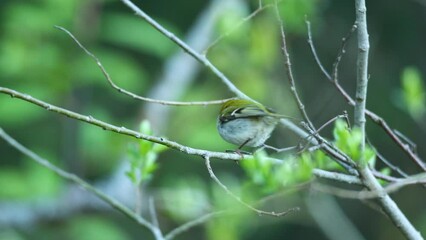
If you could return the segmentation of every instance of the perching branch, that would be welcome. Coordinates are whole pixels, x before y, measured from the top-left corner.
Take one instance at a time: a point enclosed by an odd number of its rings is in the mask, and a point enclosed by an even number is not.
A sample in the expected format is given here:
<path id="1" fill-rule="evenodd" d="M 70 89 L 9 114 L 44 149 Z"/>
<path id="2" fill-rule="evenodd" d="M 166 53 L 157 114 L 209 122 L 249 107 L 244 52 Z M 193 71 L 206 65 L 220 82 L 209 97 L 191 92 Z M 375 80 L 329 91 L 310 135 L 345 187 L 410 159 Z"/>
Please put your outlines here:
<path id="1" fill-rule="evenodd" d="M 0 93 L 6 94 L 12 96 L 10 97 L 21 99 L 25 101 L 39 106 L 49 111 L 55 112 L 77 120 L 85 122 L 99 127 L 103 129 L 132 137 L 149 141 L 163 145 L 190 155 L 194 155 L 203 157 L 207 156 L 211 158 L 216 158 L 230 160 L 234 160 L 238 161 L 241 160 L 241 155 L 234 153 L 215 152 L 198 149 L 193 148 L 186 146 L 180 144 L 162 137 L 151 136 L 144 134 L 128 129 L 124 127 L 120 127 L 104 122 L 93 117 L 84 115 L 62 108 L 58 107 L 35 98 L 29 95 L 21 93 L 17 91 L 8 88 L 0 87 Z M 253 157 L 248 155 L 244 157 L 247 159 L 251 159 Z M 277 161 L 281 160 L 275 159 L 270 160 Z"/>
<path id="2" fill-rule="evenodd" d="M 134 11 L 136 15 L 141 17 L 161 33 L 175 43 L 180 47 L 186 52 L 193 57 L 202 64 L 215 74 L 218 78 L 222 80 L 225 85 L 240 98 L 249 99 L 256 102 L 242 92 L 221 72 L 203 55 L 198 53 L 184 42 L 177 37 L 166 29 L 140 9 L 129 0 L 122 0 L 122 2 Z M 305 131 L 291 122 L 285 119 L 281 120 L 282 125 L 283 124 L 294 132 L 300 136 L 305 137 L 308 135 Z M 339 156 L 339 151 L 328 146 L 325 151 L 332 156 L 337 157 Z M 356 172 L 348 170 L 352 173 Z M 303 103 L 302 105 L 301 105 L 304 110 Z M 307 117 L 306 111 L 305 116 Z M 301 100 L 299 103 L 301 104 Z"/>

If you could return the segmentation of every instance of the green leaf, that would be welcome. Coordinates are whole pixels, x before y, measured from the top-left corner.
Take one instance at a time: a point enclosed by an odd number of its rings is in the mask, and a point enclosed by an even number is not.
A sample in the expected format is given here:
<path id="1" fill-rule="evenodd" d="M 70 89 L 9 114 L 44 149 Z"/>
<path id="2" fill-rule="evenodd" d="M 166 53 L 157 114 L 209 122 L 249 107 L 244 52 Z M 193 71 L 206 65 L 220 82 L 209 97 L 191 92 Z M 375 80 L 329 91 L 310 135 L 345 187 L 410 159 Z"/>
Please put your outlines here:
<path id="1" fill-rule="evenodd" d="M 388 167 L 384 167 L 386 168 L 382 168 L 380 171 L 380 173 L 385 174 L 383 175 L 390 176 L 391 174 L 391 169 Z M 384 180 L 380 179 L 378 179 L 380 184 L 383 185 L 387 184 L 388 182 Z"/>
<path id="2" fill-rule="evenodd" d="M 320 150 L 317 150 L 312 153 L 312 158 L 315 163 L 316 167 L 323 169 L 332 170 L 343 170 L 343 167 L 339 165 L 336 161 L 334 161 L 327 156 L 324 152 Z"/>
<path id="3" fill-rule="evenodd" d="M 128 159 L 130 163 L 130 169 L 126 173 L 126 174 L 134 185 L 139 185 L 152 179 L 153 175 L 158 167 L 157 160 L 159 153 L 169 148 L 164 147 L 159 144 L 144 140 L 138 140 L 139 145 L 135 144 L 130 144 L 127 151 Z M 143 120 L 140 124 L 139 128 L 141 133 L 149 135 L 152 135 L 152 130 L 150 124 L 147 120 Z"/>
<path id="4" fill-rule="evenodd" d="M 254 184 L 261 187 L 263 193 L 271 193 L 282 187 L 300 183 L 310 180 L 312 176 L 312 170 L 314 166 L 314 163 L 310 154 L 302 154 L 301 158 L 288 157 L 284 159 L 282 164 L 276 164 L 273 160 L 269 159 L 265 152 L 259 151 L 252 159 L 241 161 L 242 166 L 249 178 L 249 181 Z"/>
<path id="5" fill-rule="evenodd" d="M 0 240 L 25 240 L 26 238 L 17 230 L 10 228 L 4 228 L 6 229 L 2 229 L 2 231 L 0 233 Z"/>
<path id="6" fill-rule="evenodd" d="M 4 167 L 0 169 L 0 198 L 11 199 L 36 199 L 40 197 L 51 197 L 58 193 L 61 186 L 62 180 L 61 178 L 51 171 L 27 159 L 25 159 L 23 167 Z"/>
<path id="7" fill-rule="evenodd" d="M 348 155 L 352 160 L 357 161 L 363 161 L 359 164 L 369 164 L 374 167 L 376 156 L 374 149 L 370 146 L 366 145 L 364 149 L 363 155 L 361 155 L 360 147 L 363 140 L 362 138 L 362 134 L 359 128 L 355 128 L 351 130 L 347 129 L 347 124 L 342 120 L 336 120 L 335 127 L 333 133 L 335 140 L 334 144 L 342 151 Z"/>
<path id="8" fill-rule="evenodd" d="M 89 240 L 97 239 L 108 240 L 127 240 L 131 239 L 126 232 L 121 229 L 118 224 L 114 223 L 110 221 L 104 217 L 90 216 L 84 215 L 86 216 L 79 216 L 72 219 L 67 227 L 67 231 L 70 239 Z"/>

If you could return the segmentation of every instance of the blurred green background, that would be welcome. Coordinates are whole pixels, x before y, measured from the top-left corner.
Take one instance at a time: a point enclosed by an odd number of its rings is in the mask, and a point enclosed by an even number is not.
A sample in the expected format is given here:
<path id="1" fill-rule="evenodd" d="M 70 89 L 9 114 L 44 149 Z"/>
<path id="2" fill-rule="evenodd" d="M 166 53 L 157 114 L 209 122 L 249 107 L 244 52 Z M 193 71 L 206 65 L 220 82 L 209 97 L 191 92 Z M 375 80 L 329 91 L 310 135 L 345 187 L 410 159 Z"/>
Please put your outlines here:
<path id="1" fill-rule="evenodd" d="M 201 101 L 233 97 L 232 93 L 210 71 L 184 57 L 173 65 L 171 58 L 184 55 L 182 50 L 135 15 L 118 0 L 1 0 L 0 5 L 0 86 L 14 89 L 55 105 L 117 125 L 137 129 L 142 119 L 150 119 L 154 133 L 192 147 L 218 151 L 234 148 L 219 138 L 215 128 L 218 106 L 194 107 L 170 107 L 144 103 L 120 94 L 110 87 L 94 61 L 89 57 L 63 32 L 53 27 L 58 25 L 70 30 L 83 44 L 99 58 L 114 81 L 123 88 L 141 95 L 172 100 Z M 392 126 L 416 143 L 419 155 L 426 156 L 425 146 L 426 132 L 424 78 L 426 74 L 426 0 L 396 1 L 367 1 L 370 41 L 369 88 L 367 107 L 381 116 Z M 0 209 L 16 210 L 15 218 L 0 217 L 0 239 L 153 239 L 151 233 L 116 212 L 103 207 L 83 204 L 74 210 L 67 210 L 66 202 L 71 200 L 61 198 L 70 188 L 69 183 L 23 156 L 4 142 L 0 140 Z M 0 127 L 26 146 L 55 164 L 94 183 L 110 179 L 128 158 L 130 146 L 139 144 L 136 140 L 67 118 L 5 95 L 0 94 Z M 402 239 L 402 236 L 386 217 L 366 204 L 354 200 L 334 199 L 302 187 L 282 190 L 284 194 L 263 207 L 276 211 L 299 206 L 301 211 L 277 219 L 248 212 L 220 216 L 181 235 L 176 239 L 333 239 L 333 234 L 320 224 L 315 214 L 323 203 L 332 204 L 334 211 L 320 213 L 322 217 L 329 214 L 353 227 L 347 239 Z M 311 22 L 313 36 L 318 54 L 326 68 L 330 71 L 343 38 L 354 23 L 354 1 L 284 0 L 280 4 L 280 13 L 284 21 L 297 86 L 311 118 L 317 127 L 347 109 L 352 119 L 352 110 L 320 71 L 313 58 L 307 43 L 305 14 Z M 267 8 L 208 50 L 208 58 L 245 93 L 284 114 L 298 117 L 297 108 L 290 94 L 280 48 L 281 40 L 273 9 Z M 202 159 L 167 150 L 159 155 L 156 170 L 143 187 L 143 193 L 155 197 L 161 228 L 166 232 L 187 221 L 214 210 L 242 208 L 210 179 Z M 239 21 L 257 8 L 257 1 L 134 0 L 135 4 L 180 38 L 199 43 L 198 50 L 204 49 L 220 35 L 233 29 Z M 408 187 L 393 195 L 402 210 L 419 230 L 426 234 L 425 188 Z M 368 121 L 368 138 L 387 159 L 411 174 L 418 170 L 379 127 Z M 236 163 L 214 159 L 212 163 L 217 175 L 238 195 L 246 185 L 247 176 Z M 356 77 L 356 35 L 350 39 L 338 73 L 342 86 L 353 96 Z M 284 147 L 297 144 L 300 139 L 286 129 L 278 129 L 269 141 L 271 145 Z M 323 130 L 322 135 L 332 138 L 331 125 Z M 180 81 L 165 82 L 167 74 Z M 193 74 L 185 78 L 187 66 Z M 201 17 L 210 16 L 210 23 Z M 215 13 L 206 12 L 215 8 Z"/>

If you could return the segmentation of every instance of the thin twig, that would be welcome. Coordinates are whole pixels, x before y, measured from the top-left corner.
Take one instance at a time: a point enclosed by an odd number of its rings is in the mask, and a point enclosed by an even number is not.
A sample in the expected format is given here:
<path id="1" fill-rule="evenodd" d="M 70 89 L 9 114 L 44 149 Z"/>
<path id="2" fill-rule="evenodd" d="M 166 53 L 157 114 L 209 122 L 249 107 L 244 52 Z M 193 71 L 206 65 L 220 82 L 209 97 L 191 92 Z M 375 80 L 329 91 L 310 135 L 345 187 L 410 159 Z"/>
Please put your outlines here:
<path id="1" fill-rule="evenodd" d="M 384 119 L 380 117 L 376 114 L 368 110 L 367 109 L 366 113 L 373 121 L 384 129 L 384 130 L 397 145 L 398 146 L 408 155 L 413 162 L 425 172 L 426 172 L 426 166 L 422 159 L 415 153 L 412 150 L 409 144 L 404 143 L 395 133 L 390 127 Z"/>
<path id="2" fill-rule="evenodd" d="M 398 167 L 393 164 L 383 156 L 380 152 L 376 151 L 376 154 L 377 158 L 381 161 L 388 167 L 393 171 L 404 177 L 406 177 L 409 175 L 403 171 Z"/>
<path id="3" fill-rule="evenodd" d="M 338 164 L 340 165 L 351 174 L 358 177 L 358 173 L 355 169 L 356 165 L 354 161 L 345 153 L 326 140 L 322 137 L 315 131 L 310 128 L 309 127 L 306 123 L 302 122 L 302 126 L 307 130 L 310 135 L 307 136 L 313 136 L 317 143 L 317 145 L 320 145 L 322 150 L 329 156 L 333 159 L 335 159 Z"/>
<path id="4" fill-rule="evenodd" d="M 401 180 L 405 178 L 397 178 L 392 176 L 386 175 L 382 173 L 375 170 L 371 170 L 371 171 L 375 178 L 385 181 L 390 182 L 396 182 Z"/>
<path id="5" fill-rule="evenodd" d="M 180 106 L 190 106 L 199 105 L 203 106 L 215 104 L 221 104 L 233 98 L 225 99 L 208 101 L 188 102 L 173 101 L 159 100 L 140 96 L 124 89 L 116 85 L 112 80 L 112 79 L 104 67 L 99 59 L 79 42 L 77 38 L 70 32 L 66 29 L 60 26 L 54 26 L 63 31 L 70 36 L 77 45 L 89 56 L 95 61 L 104 76 L 110 85 L 119 92 L 138 100 L 165 105 Z"/>
<path id="6" fill-rule="evenodd" d="M 312 53 L 317 64 L 322 72 L 326 77 L 327 79 L 331 80 L 332 78 L 325 68 L 324 67 L 321 62 L 316 51 L 316 49 L 314 46 L 312 35 L 311 26 L 311 24 L 306 15 L 305 16 L 305 22 L 307 26 L 308 36 L 308 43 L 310 47 Z"/>
<path id="7" fill-rule="evenodd" d="M 49 161 L 41 157 L 18 142 L 9 135 L 0 127 L 0 137 L 13 147 L 29 158 L 46 168 L 54 172 L 63 178 L 68 180 L 77 184 L 83 188 L 87 191 L 95 195 L 115 209 L 122 213 L 126 216 L 133 220 L 140 225 L 145 227 L 149 229 L 154 233 L 155 226 L 150 223 L 142 217 L 136 214 L 113 198 L 110 197 L 88 183 L 74 174 L 65 171 L 49 162 Z"/>
<path id="8" fill-rule="evenodd" d="M 417 144 L 402 133 L 396 129 L 394 129 L 394 133 L 399 137 L 402 139 L 411 146 L 411 150 L 416 153 L 417 153 Z"/>
<path id="9" fill-rule="evenodd" d="M 136 194 L 135 201 L 135 212 L 137 215 L 141 215 L 142 213 L 142 192 L 140 184 L 135 186 L 135 196 Z"/>
<path id="10" fill-rule="evenodd" d="M 308 124 L 311 129 L 315 130 L 315 128 L 309 118 L 305 109 L 305 107 L 301 100 L 299 96 L 296 88 L 292 70 L 290 56 L 287 48 L 286 39 L 283 23 L 283 21 L 280 16 L 279 14 L 278 5 L 277 1 L 275 0 L 274 5 L 275 13 L 279 26 L 281 35 L 282 45 L 281 49 L 283 54 L 285 58 L 285 68 L 289 82 L 290 86 L 290 89 L 301 113 L 303 118 Z"/>
<path id="11" fill-rule="evenodd" d="M 397 173 L 401 176 L 404 177 L 408 177 L 408 174 L 403 171 L 398 167 L 393 164 L 382 155 L 378 150 L 374 148 L 369 139 L 367 138 L 368 143 L 375 151 L 377 158 L 381 161 L 388 167 L 393 171 Z"/>
<path id="12" fill-rule="evenodd" d="M 151 218 L 152 223 L 155 228 L 154 229 L 154 233 L 157 239 L 165 239 L 163 235 L 159 226 L 159 224 L 156 211 L 153 197 L 150 197 L 149 200 L 149 210 Z"/>
<path id="13" fill-rule="evenodd" d="M 271 4 L 262 5 L 262 1 L 259 1 L 258 8 L 249 15 L 244 18 L 230 29 L 226 32 L 222 34 L 211 43 L 201 54 L 205 56 L 209 53 L 207 52 L 225 38 L 232 34 L 234 32 L 244 24 L 248 21 L 255 17 L 258 14 L 265 9 L 274 6 Z"/>
<path id="14" fill-rule="evenodd" d="M 217 211 L 219 212 L 215 212 L 204 215 L 196 219 L 190 221 L 174 229 L 167 234 L 166 233 L 165 240 L 169 240 L 174 239 L 177 235 L 181 234 L 186 231 L 195 226 L 203 224 L 211 219 L 225 214 L 227 212 L 225 211 Z"/>
<path id="15" fill-rule="evenodd" d="M 268 215 L 276 217 L 279 217 L 287 215 L 287 214 L 298 210 L 298 208 L 293 208 L 289 209 L 286 211 L 275 213 L 277 212 L 271 211 L 272 212 L 260 210 L 248 204 L 242 200 L 242 199 L 231 192 L 226 185 L 225 185 L 218 179 L 213 171 L 211 166 L 209 157 L 204 157 L 206 166 L 210 176 L 222 189 L 233 198 L 244 206 L 260 215 Z"/>
<path id="16" fill-rule="evenodd" d="M 340 86 L 338 83 L 338 69 L 342 58 L 346 51 L 346 46 L 353 33 L 357 30 L 357 22 L 355 22 L 352 26 L 350 30 L 344 38 L 342 38 L 341 46 L 339 50 L 336 58 L 335 61 L 332 66 L 332 78 L 329 80 L 333 81 L 334 84 Z"/>
<path id="17" fill-rule="evenodd" d="M 328 171 L 320 169 L 313 169 L 313 174 L 317 177 L 336 181 L 345 183 L 352 184 L 362 185 L 362 181 L 360 180 L 358 176 L 349 175 L 341 173 Z M 392 182 L 392 183 L 400 181 L 404 179 L 405 178 L 397 178 L 383 174 L 379 172 L 375 171 L 373 171 L 373 175 L 377 178 L 388 182 Z"/>
<path id="18" fill-rule="evenodd" d="M 347 118 L 348 120 L 348 115 L 346 111 L 343 114 L 339 115 L 336 116 L 329 120 L 316 130 L 319 133 L 322 129 L 338 119 L 344 118 L 346 123 L 348 124 Z M 349 125 L 348 126 L 349 128 Z"/>
<path id="19" fill-rule="evenodd" d="M 263 144 L 262 147 L 255 151 L 259 151 L 263 149 L 270 149 L 278 153 L 294 150 L 298 149 L 299 148 L 301 147 L 299 146 L 293 146 L 282 148 L 278 148 L 265 144 Z"/>
<path id="20" fill-rule="evenodd" d="M 349 175 L 336 172 L 324 171 L 326 170 L 318 169 L 313 169 L 313 174 L 317 177 L 346 183 L 351 184 L 363 185 L 360 179 L 356 176 Z"/>
<path id="21" fill-rule="evenodd" d="M 422 174 L 415 175 L 392 183 L 385 187 L 384 187 L 382 191 L 368 191 L 364 190 L 360 191 L 349 190 L 331 186 L 319 183 L 313 183 L 312 185 L 314 189 L 331 194 L 344 198 L 361 199 L 369 199 L 378 198 L 384 195 L 394 193 L 404 187 L 412 185 L 422 184 L 426 183 L 426 173 L 420 173 Z"/>

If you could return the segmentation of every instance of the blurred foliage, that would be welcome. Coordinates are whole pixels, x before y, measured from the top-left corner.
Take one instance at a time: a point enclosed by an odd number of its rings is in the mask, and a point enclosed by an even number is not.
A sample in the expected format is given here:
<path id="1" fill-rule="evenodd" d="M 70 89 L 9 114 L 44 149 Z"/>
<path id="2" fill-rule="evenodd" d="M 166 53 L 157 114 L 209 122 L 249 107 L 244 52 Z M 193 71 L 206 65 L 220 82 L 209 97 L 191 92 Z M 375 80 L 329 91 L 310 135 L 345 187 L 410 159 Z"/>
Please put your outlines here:
<path id="1" fill-rule="evenodd" d="M 166 181 L 160 192 L 160 197 L 163 208 L 171 218 L 179 223 L 184 223 L 202 216 L 211 210 L 209 199 L 207 191 L 207 187 L 200 179 L 190 176 L 190 177 L 179 179 L 172 181 Z"/>
<path id="2" fill-rule="evenodd" d="M 3 166 L 0 169 L 0 199 L 16 200 L 20 199 L 31 200 L 37 200 L 43 198 L 56 196 L 63 186 L 63 180 L 50 170 L 40 167 L 39 165 L 28 159 L 24 159 L 22 166 L 11 166 L 7 167 Z"/>
<path id="3" fill-rule="evenodd" d="M 279 13 L 285 24 L 286 31 L 294 33 L 305 33 L 306 31 L 305 20 L 305 16 L 310 18 L 310 20 L 316 21 L 316 11 L 318 7 L 319 1 L 317 0 L 284 0 L 279 6 Z"/>
<path id="4" fill-rule="evenodd" d="M 86 216 L 79 216 L 71 219 L 66 228 L 66 233 L 70 239 L 89 240 L 97 239 L 112 240 L 125 240 L 132 239 L 131 237 L 117 226 L 117 224 L 104 218 L 100 216 L 92 216 L 88 215 Z"/>
<path id="5" fill-rule="evenodd" d="M 398 106 L 409 113 L 416 121 L 421 121 L 424 119 L 426 110 L 426 94 L 422 77 L 418 69 L 413 67 L 406 67 L 403 71 L 401 75 L 401 80 L 402 88 L 400 94 Z"/>
<path id="6" fill-rule="evenodd" d="M 177 46 L 173 42 L 166 38 L 149 24 L 140 19 L 128 14 L 106 13 L 104 16 L 103 26 L 102 37 L 106 42 L 120 46 L 124 46 L 132 50 L 148 53 L 161 58 L 165 58 L 171 54 L 172 50 L 176 50 Z M 171 25 L 160 21 L 161 24 L 176 35 L 179 35 L 176 29 Z M 132 37 L 129 37 L 129 33 L 132 33 Z M 124 28 L 121 26 L 127 26 Z"/>
<path id="7" fill-rule="evenodd" d="M 14 230 L 10 229 L 6 230 L 0 231 L 0 240 L 23 240 L 25 239 L 21 234 Z"/>

